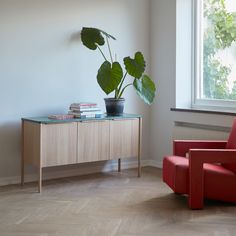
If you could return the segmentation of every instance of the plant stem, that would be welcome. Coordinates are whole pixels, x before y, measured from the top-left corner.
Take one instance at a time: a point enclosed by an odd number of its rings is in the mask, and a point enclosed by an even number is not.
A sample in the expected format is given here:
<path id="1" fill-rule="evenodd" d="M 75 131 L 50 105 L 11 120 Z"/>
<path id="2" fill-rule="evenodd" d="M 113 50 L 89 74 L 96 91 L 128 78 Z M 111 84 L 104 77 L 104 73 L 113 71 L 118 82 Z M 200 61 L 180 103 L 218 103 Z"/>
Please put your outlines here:
<path id="1" fill-rule="evenodd" d="M 97 46 L 102 55 L 106 62 L 107 61 L 108 61 L 101 49 L 97 44 Z"/>
<path id="2" fill-rule="evenodd" d="M 125 79 L 128 73 L 126 72 L 122 80 L 118 89 L 117 90 L 116 95 L 116 99 L 118 97 L 121 89 L 123 85 Z"/>
<path id="3" fill-rule="evenodd" d="M 112 53 L 111 50 L 108 37 L 106 35 L 106 39 L 108 47 L 111 60 L 111 63 L 113 63 Z"/>
<path id="4" fill-rule="evenodd" d="M 116 89 L 115 92 L 115 99 L 118 99 L 118 89 Z"/>
<path id="5" fill-rule="evenodd" d="M 132 85 L 133 85 L 133 83 L 129 83 L 131 84 L 126 85 L 122 90 L 118 97 L 118 99 L 121 98 L 126 88 Z"/>

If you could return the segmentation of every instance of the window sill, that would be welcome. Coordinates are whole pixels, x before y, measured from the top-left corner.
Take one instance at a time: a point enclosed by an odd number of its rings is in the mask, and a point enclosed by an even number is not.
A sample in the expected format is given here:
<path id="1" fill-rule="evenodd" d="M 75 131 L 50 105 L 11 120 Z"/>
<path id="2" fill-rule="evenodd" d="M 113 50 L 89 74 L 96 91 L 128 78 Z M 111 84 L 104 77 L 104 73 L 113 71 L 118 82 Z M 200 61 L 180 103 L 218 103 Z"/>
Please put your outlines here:
<path id="1" fill-rule="evenodd" d="M 223 115 L 232 116 L 236 116 L 236 112 L 228 111 L 223 111 L 207 110 L 202 109 L 188 108 L 172 108 L 169 110 L 177 112 L 184 112 L 199 113 L 210 114 Z"/>

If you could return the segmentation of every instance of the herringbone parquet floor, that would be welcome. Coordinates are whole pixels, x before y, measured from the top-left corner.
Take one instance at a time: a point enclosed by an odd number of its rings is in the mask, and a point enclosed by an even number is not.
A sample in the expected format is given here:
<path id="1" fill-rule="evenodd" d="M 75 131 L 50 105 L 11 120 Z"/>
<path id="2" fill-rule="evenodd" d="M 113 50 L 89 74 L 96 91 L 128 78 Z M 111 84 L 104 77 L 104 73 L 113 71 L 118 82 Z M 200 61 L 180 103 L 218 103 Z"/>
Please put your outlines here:
<path id="1" fill-rule="evenodd" d="M 69 178 L 44 182 L 42 194 L 35 193 L 36 188 L 34 184 L 28 184 L 22 189 L 18 186 L 9 186 L 0 188 L 0 236 L 121 236 L 163 236 L 179 235 L 182 236 L 199 236 L 203 235 L 222 236 L 236 235 L 236 205 L 217 202 L 207 202 L 204 210 L 198 211 L 192 211 L 187 208 L 187 201 L 186 197 L 173 194 L 169 188 L 162 183 L 161 178 L 161 170 L 153 168 L 144 168 L 141 179 L 136 178 L 136 170 L 126 170 L 121 173 L 114 172 L 103 174 L 95 174 L 86 176 Z"/>

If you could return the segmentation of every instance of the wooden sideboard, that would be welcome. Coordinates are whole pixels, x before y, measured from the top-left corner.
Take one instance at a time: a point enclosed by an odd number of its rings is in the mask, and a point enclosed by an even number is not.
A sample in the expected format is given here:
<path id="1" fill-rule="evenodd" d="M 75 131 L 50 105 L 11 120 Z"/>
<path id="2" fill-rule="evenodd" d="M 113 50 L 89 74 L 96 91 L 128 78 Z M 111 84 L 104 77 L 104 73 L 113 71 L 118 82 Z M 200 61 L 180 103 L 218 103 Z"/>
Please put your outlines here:
<path id="1" fill-rule="evenodd" d="M 137 157 L 138 161 L 138 178 L 141 174 L 141 161 L 140 163 L 141 154 L 142 118 L 138 115 L 125 114 L 122 116 L 116 117 L 106 116 L 99 118 L 60 120 L 51 120 L 46 117 L 26 118 L 22 118 L 22 156 L 21 179 L 21 184 L 24 185 L 24 173 L 25 165 L 31 165 L 37 168 L 38 172 L 38 191 L 41 192 L 42 188 L 42 169 L 48 167 L 68 165 L 82 163 L 118 159 L 118 171 L 121 171 L 121 159 L 129 157 Z"/>

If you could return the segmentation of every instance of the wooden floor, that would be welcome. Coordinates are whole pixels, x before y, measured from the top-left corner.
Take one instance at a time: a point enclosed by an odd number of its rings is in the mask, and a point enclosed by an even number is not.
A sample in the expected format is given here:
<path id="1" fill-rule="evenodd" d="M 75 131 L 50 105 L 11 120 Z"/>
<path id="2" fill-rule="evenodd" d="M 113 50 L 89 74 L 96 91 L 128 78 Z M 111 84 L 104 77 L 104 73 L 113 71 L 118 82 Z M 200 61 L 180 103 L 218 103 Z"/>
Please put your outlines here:
<path id="1" fill-rule="evenodd" d="M 68 178 L 44 182 L 42 194 L 35 193 L 36 188 L 35 184 L 28 184 L 22 189 L 18 186 L 9 186 L 0 188 L 0 236 L 105 236 L 132 236 L 154 236 L 171 235 L 192 236 L 206 235 L 223 236 L 236 235 L 236 205 L 216 202 L 207 202 L 204 210 L 198 211 L 192 211 L 187 208 L 187 201 L 186 197 L 175 195 L 171 191 L 166 185 L 162 183 L 160 170 L 153 168 L 144 168 L 142 178 L 138 179 L 136 176 L 136 170 L 127 170 L 120 173 L 96 174 L 80 177 Z"/>

